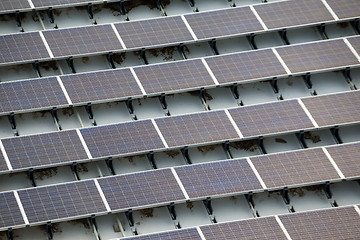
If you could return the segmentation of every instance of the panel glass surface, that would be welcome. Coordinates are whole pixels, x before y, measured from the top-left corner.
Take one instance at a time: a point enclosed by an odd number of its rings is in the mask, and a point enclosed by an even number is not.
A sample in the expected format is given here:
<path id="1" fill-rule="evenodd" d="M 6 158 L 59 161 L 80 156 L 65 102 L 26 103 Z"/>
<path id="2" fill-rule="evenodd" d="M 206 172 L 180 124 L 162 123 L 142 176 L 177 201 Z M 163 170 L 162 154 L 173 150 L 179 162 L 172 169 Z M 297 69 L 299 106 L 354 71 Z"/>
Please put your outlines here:
<path id="1" fill-rule="evenodd" d="M 262 189 L 261 185 L 256 176 L 247 162 L 246 159 L 238 159 L 236 160 L 229 160 L 204 164 L 198 164 L 182 167 L 175 168 L 176 171 L 190 198 L 208 197 L 223 194 L 228 194 L 252 191 Z"/>
<path id="2" fill-rule="evenodd" d="M 126 209 L 143 206 L 150 205 L 168 203 L 180 200 L 186 200 L 175 178 L 170 169 L 163 169 L 159 170 L 143 172 L 99 179 L 98 181 L 102 189 L 111 209 L 113 210 Z"/>
<path id="3" fill-rule="evenodd" d="M 228 35 L 233 35 L 237 34 L 250 33 L 258 31 L 264 30 L 260 23 L 249 7 L 243 7 L 239 8 L 233 8 L 224 10 L 214 11 L 194 14 L 184 15 L 193 30 L 198 39 L 203 39 L 220 37 Z"/>
<path id="4" fill-rule="evenodd" d="M 7 192 L 3 193 L 0 193 L 0 228 L 10 227 L 13 226 L 18 225 L 25 224 L 19 208 L 17 203 L 13 192 Z"/>
<path id="5" fill-rule="evenodd" d="M 22 110 L 27 110 L 39 108 L 50 108 L 61 105 L 68 105 L 66 98 L 56 78 L 42 78 L 40 79 L 2 83 L 0 85 L 0 113 L 4 113 Z"/>
<path id="6" fill-rule="evenodd" d="M 191 228 L 189 229 L 180 229 L 178 230 L 165 232 L 153 234 L 138 236 L 134 237 L 124 238 L 122 239 L 131 240 L 202 240 L 199 234 L 195 228 Z"/>
<path id="7" fill-rule="evenodd" d="M 327 21 L 333 21 L 334 19 L 330 13 L 322 2 L 318 0 L 298 0 L 294 1 L 283 1 L 275 3 L 267 4 L 263 4 L 254 6 L 255 10 L 256 10 L 267 27 L 270 29 L 284 28 L 293 26 L 302 25 L 321 23 Z"/>
<path id="8" fill-rule="evenodd" d="M 285 63 L 292 73 L 296 73 L 313 71 L 334 68 L 344 67 L 350 65 L 360 64 L 359 62 L 348 47 L 343 40 L 332 40 L 326 41 L 292 46 L 276 48 L 279 54 Z"/>
<path id="9" fill-rule="evenodd" d="M 170 17 L 139 21 L 128 22 L 124 23 L 120 23 L 115 25 L 119 33 L 127 48 L 138 48 L 147 46 L 167 44 L 176 43 L 187 41 L 194 40 L 186 27 L 185 23 L 182 21 L 181 17 L 175 16 L 177 17 Z"/>
<path id="10" fill-rule="evenodd" d="M 0 152 L 0 171 L 5 171 L 9 170 L 6 163 L 3 155 L 1 151 Z"/>
<path id="11" fill-rule="evenodd" d="M 205 143 L 239 138 L 234 128 L 224 111 L 214 111 L 212 112 L 201 113 L 157 119 L 155 120 L 167 143 L 170 147 L 190 145 L 191 144 L 201 144 Z"/>
<path id="12" fill-rule="evenodd" d="M 324 210 L 290 214 L 280 216 L 281 220 L 292 240 L 313 240 L 317 239 L 340 240 L 356 240 L 360 234 L 360 217 L 353 207 L 343 207 L 339 208 L 335 208 Z"/>
<path id="13" fill-rule="evenodd" d="M 222 223 L 204 226 L 200 227 L 204 235 L 206 240 L 227 240 L 231 239 L 252 240 L 259 240 L 270 239 L 285 240 L 287 239 L 274 217 L 264 217 L 266 218 L 261 218 L 239 221 L 235 221 L 226 223 Z"/>
<path id="14" fill-rule="evenodd" d="M 135 71 L 143 86 L 147 94 L 157 93 L 161 93 L 170 91 L 181 90 L 192 88 L 197 88 L 214 85 L 214 83 L 211 77 L 203 64 L 201 60 L 191 60 L 179 62 L 171 63 L 134 68 Z"/>
<path id="15" fill-rule="evenodd" d="M 150 120 L 144 120 L 146 121 L 141 121 L 118 124 L 82 129 L 80 130 L 93 157 L 106 157 L 123 154 L 130 153 L 140 152 L 164 148 L 164 146 L 155 128 Z"/>
<path id="16" fill-rule="evenodd" d="M 325 182 L 329 180 L 334 180 L 340 178 L 330 161 L 322 150 L 318 148 L 314 149 L 301 150 L 293 152 L 282 153 L 267 155 L 256 157 L 250 157 L 250 158 L 265 184 L 269 188 L 277 188 L 303 184 L 308 184 L 318 182 Z"/>
<path id="17" fill-rule="evenodd" d="M 0 55 L 0 63 L 8 63 L 42 59 L 46 58 L 50 58 L 45 46 L 38 32 L 34 32 L 30 33 L 26 33 L 7 35 L 0 36 L 0 44 L 1 48 Z"/>
<path id="18" fill-rule="evenodd" d="M 11 10 L 16 10 L 27 9 L 31 8 L 29 4 L 28 0 L 1 0 L 0 3 L 0 12 Z"/>
<path id="19" fill-rule="evenodd" d="M 287 132 L 314 127 L 310 120 L 296 100 L 290 100 L 288 101 L 283 101 L 256 105 L 232 109 L 229 111 L 245 138 L 246 137 L 264 135 L 274 133 Z"/>
<path id="20" fill-rule="evenodd" d="M 106 71 L 90 73 L 71 75 L 65 76 L 61 76 L 62 81 L 73 103 L 83 103 L 97 101 L 102 100 L 122 98 L 139 95 L 143 95 L 133 76 L 129 69 L 120 69 L 118 70 Z"/>
<path id="21" fill-rule="evenodd" d="M 360 37 L 351 37 L 346 39 L 348 39 L 348 40 L 356 51 L 357 51 L 358 54 L 360 54 Z"/>
<path id="22" fill-rule="evenodd" d="M 50 47 L 52 52 L 55 57 L 69 56 L 92 53 L 104 52 L 117 50 L 121 50 L 122 47 L 114 31 L 110 25 L 99 25 L 97 26 L 79 27 L 75 28 L 67 29 L 44 31 L 43 33 Z"/>
<path id="23" fill-rule="evenodd" d="M 355 110 L 360 106 L 360 91 L 353 91 L 349 92 L 337 94 L 326 95 L 301 99 L 317 123 L 320 127 L 337 125 L 351 123 L 360 121 L 360 111 Z"/>
<path id="24" fill-rule="evenodd" d="M 327 147 L 327 149 L 339 168 L 346 178 L 353 177 L 359 177 L 360 175 L 360 143 L 353 143 L 355 144 L 351 144 L 339 145 L 331 147 Z"/>
<path id="25" fill-rule="evenodd" d="M 89 215 L 101 212 L 106 212 L 106 209 L 95 185 L 94 181 L 82 181 L 84 182 L 79 182 L 42 187 L 35 188 L 18 191 L 22 203 L 26 214 L 30 223 L 42 222 L 84 215 Z"/>
<path id="26" fill-rule="evenodd" d="M 79 3 L 83 3 L 98 2 L 103 2 L 100 0 L 32 0 L 33 3 L 35 7 L 51 7 L 65 5 L 72 5 L 74 4 L 79 5 Z"/>
<path id="27" fill-rule="evenodd" d="M 225 83 L 238 82 L 255 79 L 262 78 L 268 78 L 287 74 L 275 55 L 272 50 L 266 49 L 268 50 L 250 51 L 252 52 L 239 53 L 221 56 L 206 58 L 206 61 L 219 82 L 220 83 Z"/>
<path id="28" fill-rule="evenodd" d="M 327 0 L 327 2 L 335 13 L 339 18 L 340 19 L 344 19 L 351 18 L 360 17 L 360 5 L 358 0 Z"/>
<path id="29" fill-rule="evenodd" d="M 36 135 L 35 135 L 4 139 L 2 141 L 12 166 L 15 169 L 29 168 L 39 166 L 44 166 L 54 164 L 65 163 L 78 160 L 87 159 L 86 153 L 77 134 L 73 129 L 69 131 L 65 131 Z"/>

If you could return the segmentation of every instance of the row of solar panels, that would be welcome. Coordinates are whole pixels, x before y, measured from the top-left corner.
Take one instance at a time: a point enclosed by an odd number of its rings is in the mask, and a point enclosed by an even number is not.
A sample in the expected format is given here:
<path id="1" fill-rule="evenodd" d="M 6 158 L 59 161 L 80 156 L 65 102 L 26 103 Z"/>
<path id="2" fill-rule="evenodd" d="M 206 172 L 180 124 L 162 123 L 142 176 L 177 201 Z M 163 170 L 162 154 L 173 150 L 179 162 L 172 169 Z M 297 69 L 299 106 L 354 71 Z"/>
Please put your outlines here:
<path id="1" fill-rule="evenodd" d="M 178 148 L 186 146 L 195 146 L 251 138 L 273 134 L 287 133 L 339 125 L 346 125 L 360 122 L 360 112 L 355 110 L 360 104 L 360 91 L 351 91 L 343 93 L 304 98 L 295 100 L 288 100 L 229 109 L 168 117 L 109 125 L 35 135 L 1 139 L 0 144 L 2 151 L 2 157 L 0 154 L 0 171 L 4 172 L 25 170 L 31 168 L 40 168 L 71 163 L 117 156 L 123 156 L 147 152 Z"/>
<path id="2" fill-rule="evenodd" d="M 128 49 L 135 49 L 165 45 L 170 45 L 233 35 L 245 34 L 312 24 L 313 25 L 324 22 L 339 21 L 328 10 L 322 1 L 316 0 L 298 0 L 252 6 L 195 14 L 146 20 L 94 26 L 55 30 L 0 36 L 0 45 L 6 46 L 0 53 L 0 64 L 37 60 L 89 54 L 95 54 Z M 328 0 L 341 19 L 359 17 L 360 7 L 352 0 Z M 258 18 L 263 20 L 264 24 L 259 23 Z"/>
<path id="3" fill-rule="evenodd" d="M 95 214 L 164 205 L 173 202 L 184 202 L 188 200 L 197 200 L 209 197 L 229 196 L 244 193 L 279 189 L 286 187 L 302 186 L 340 181 L 346 178 L 360 177 L 360 168 L 357 159 L 360 155 L 360 143 L 353 143 L 322 148 L 306 149 L 288 152 L 265 155 L 243 159 L 235 159 L 141 172 L 48 186 L 0 193 L 0 230 L 17 225 L 41 223 L 77 218 Z"/>
<path id="4" fill-rule="evenodd" d="M 2 103 L 0 107 L 0 116 L 14 112 L 21 112 L 83 104 L 126 99 L 126 98 L 178 92 L 205 87 L 213 87 L 217 85 L 227 85 L 233 83 L 240 83 L 309 72 L 339 69 L 351 66 L 360 66 L 360 61 L 352 51 L 352 47 L 360 53 L 360 37 L 349 37 L 349 38 L 333 40 L 268 49 L 190 60 L 131 68 L 127 68 L 56 77 L 4 83 L 0 84 L 0 99 Z M 275 55 L 279 54 L 280 58 Z"/>

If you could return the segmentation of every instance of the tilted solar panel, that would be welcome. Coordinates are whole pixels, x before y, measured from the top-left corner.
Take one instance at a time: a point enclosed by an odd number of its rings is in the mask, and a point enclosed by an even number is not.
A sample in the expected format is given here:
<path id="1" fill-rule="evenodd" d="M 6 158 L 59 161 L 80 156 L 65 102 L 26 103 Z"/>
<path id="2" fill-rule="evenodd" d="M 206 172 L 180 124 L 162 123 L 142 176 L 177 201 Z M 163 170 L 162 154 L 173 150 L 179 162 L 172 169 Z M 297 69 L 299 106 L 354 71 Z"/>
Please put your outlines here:
<path id="1" fill-rule="evenodd" d="M 1 171 L 5 171 L 9 170 L 7 165 L 5 161 L 5 159 L 1 151 L 0 152 L 0 173 Z"/>
<path id="2" fill-rule="evenodd" d="M 29 3 L 28 0 L 1 0 L 0 3 L 0 12 L 2 12 L 12 10 L 16 10 L 29 9 L 31 8 Z"/>
<path id="3" fill-rule="evenodd" d="M 351 18 L 360 17 L 360 5 L 358 0 L 326 0 L 326 1 L 335 13 L 340 19 L 344 19 Z"/>
<path id="4" fill-rule="evenodd" d="M 360 54 L 360 37 L 358 36 L 354 37 L 351 37 L 347 38 L 348 40 L 356 51 L 357 51 L 358 54 Z"/>
<path id="5" fill-rule="evenodd" d="M 160 233 L 145 235 L 133 237 L 124 238 L 122 239 L 131 240 L 202 240 L 202 239 L 196 229 L 197 228 L 191 228 L 187 229 L 180 229 L 173 231 L 164 232 Z"/>
<path id="6" fill-rule="evenodd" d="M 3 192 L 5 193 L 0 193 L 0 228 L 3 228 L 18 225 L 25 224 L 23 218 L 16 200 L 13 192 Z"/>
<path id="7" fill-rule="evenodd" d="M 43 7 L 55 7 L 57 6 L 64 7 L 67 5 L 78 5 L 81 3 L 86 4 L 92 2 L 103 2 L 99 0 L 32 0 L 33 3 L 36 8 Z"/>

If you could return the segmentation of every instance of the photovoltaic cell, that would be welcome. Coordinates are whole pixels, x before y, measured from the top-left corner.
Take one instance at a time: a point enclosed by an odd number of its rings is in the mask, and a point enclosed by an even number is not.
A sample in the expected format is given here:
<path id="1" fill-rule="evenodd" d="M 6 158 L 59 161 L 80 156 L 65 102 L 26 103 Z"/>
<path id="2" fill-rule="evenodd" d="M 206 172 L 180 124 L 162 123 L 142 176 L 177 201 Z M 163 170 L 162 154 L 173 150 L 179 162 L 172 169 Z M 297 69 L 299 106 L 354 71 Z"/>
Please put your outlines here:
<path id="1" fill-rule="evenodd" d="M 315 97 L 305 98 L 302 100 L 305 105 L 317 123 L 320 127 L 338 125 L 342 124 L 346 124 L 360 121 L 360 111 L 356 110 L 360 104 L 360 91 L 352 91 L 350 92 L 319 96 Z"/>
<path id="2" fill-rule="evenodd" d="M 2 83 L 0 85 L 0 102 L 2 103 L 0 106 L 0 113 L 4 113 L 23 110 L 27 110 L 39 108 L 49 108 L 61 105 L 69 105 L 62 90 L 56 78 L 42 78 L 40 79 Z"/>
<path id="3" fill-rule="evenodd" d="M 29 4 L 28 0 L 1 0 L 0 3 L 0 12 L 12 10 L 30 9 L 31 8 Z"/>
<path id="4" fill-rule="evenodd" d="M 266 49 L 268 50 L 263 50 L 247 52 L 221 56 L 206 58 L 206 61 L 219 82 L 220 83 L 242 82 L 243 81 L 261 78 L 267 78 L 282 75 L 286 75 L 286 72 L 272 50 Z"/>
<path id="5" fill-rule="evenodd" d="M 0 193 L 0 228 L 10 227 L 13 226 L 18 225 L 25 224 L 19 208 L 17 203 L 13 192 L 7 192 L 3 193 Z"/>
<path id="6" fill-rule="evenodd" d="M 341 19 L 353 18 L 360 17 L 360 5 L 358 0 L 327 0 L 327 2 L 338 17 Z"/>
<path id="7" fill-rule="evenodd" d="M 292 73 L 306 72 L 326 69 L 343 67 L 351 65 L 359 64 L 359 62 L 347 46 L 343 40 L 331 40 L 329 41 L 325 41 L 313 43 L 284 47 L 276 48 L 279 54 Z"/>
<path id="8" fill-rule="evenodd" d="M 351 37 L 346 39 L 348 39 L 348 40 L 357 52 L 359 55 L 360 53 L 360 37 Z"/>
<path id="9" fill-rule="evenodd" d="M 102 2 L 98 0 L 32 0 L 33 3 L 35 7 L 52 7 L 66 5 L 79 5 L 79 3 L 82 3 L 86 4 L 92 2 Z"/>
<path id="10" fill-rule="evenodd" d="M 79 138 L 75 130 L 68 131 L 63 131 L 37 135 L 33 135 L 20 137 L 3 139 L 2 141 L 13 168 L 16 169 L 28 168 L 69 162 L 73 161 L 86 159 L 88 158 Z"/>
<path id="11" fill-rule="evenodd" d="M 166 44 L 177 43 L 185 41 L 195 40 L 192 37 L 185 24 L 179 16 L 175 17 L 170 17 L 153 19 L 149 20 L 137 21 L 121 23 L 115 25 L 119 33 L 127 48 L 137 48 L 149 46 Z"/>
<path id="12" fill-rule="evenodd" d="M 326 239 L 333 240 L 356 240 L 360 234 L 360 217 L 353 207 L 342 207 L 340 208 L 334 208 L 323 210 L 290 214 L 280 216 L 281 220 L 292 240 Z"/>
<path id="13" fill-rule="evenodd" d="M 287 239 L 274 217 L 266 217 L 262 218 L 259 218 L 240 221 L 236 221 L 203 226 L 200 227 L 204 235 L 206 240 L 227 240 L 231 239 L 252 240 L 274 239 L 281 240 L 285 240 Z"/>
<path id="14" fill-rule="evenodd" d="M 192 88 L 197 88 L 205 86 L 215 85 L 211 77 L 203 64 L 201 60 L 190 60 L 188 61 L 178 62 L 134 68 L 135 71 L 143 86 L 147 94 L 156 93 L 161 93 L 170 91 L 187 89 Z"/>
<path id="15" fill-rule="evenodd" d="M 63 76 L 61 76 L 62 81 L 73 103 L 83 103 L 103 100 L 123 98 L 138 95 L 143 95 L 133 76 L 129 69 L 120 69 L 116 70 L 98 72 Z"/>
<path id="16" fill-rule="evenodd" d="M 30 223 L 42 222 L 72 217 L 92 214 L 107 211 L 95 185 L 94 181 L 82 181 L 84 182 L 79 182 L 64 184 L 54 185 L 46 187 L 40 187 L 18 191 L 19 196 L 23 205 L 26 214 Z"/>
<path id="17" fill-rule="evenodd" d="M 322 2 L 318 0 L 297 0 L 295 1 L 283 1 L 275 3 L 254 6 L 255 10 L 256 10 L 267 27 L 271 29 L 285 28 L 293 26 L 313 24 L 329 21 L 335 20 Z"/>
<path id="18" fill-rule="evenodd" d="M 5 171 L 9 170 L 5 161 L 5 159 L 1 151 L 0 152 L 0 173 L 1 171 Z"/>
<path id="19" fill-rule="evenodd" d="M 131 240 L 202 240 L 199 234 L 195 228 L 191 228 L 189 229 L 180 229 L 178 230 L 165 232 L 153 234 L 138 236 L 134 237 L 124 238 L 122 239 Z"/>
<path id="20" fill-rule="evenodd" d="M 200 13 L 185 15 L 185 17 L 193 30 L 198 39 L 214 38 L 219 37 L 238 34 L 249 33 L 264 30 L 260 23 L 249 7 L 242 7 L 240 8 L 234 8 L 222 10 Z"/>
<path id="21" fill-rule="evenodd" d="M 210 112 L 186 115 L 157 119 L 155 120 L 169 147 L 182 146 L 193 144 L 199 144 L 212 142 L 239 138 L 234 128 L 224 111 L 213 111 Z"/>
<path id="22" fill-rule="evenodd" d="M 247 162 L 246 159 L 239 159 L 235 160 L 231 160 L 202 164 L 198 164 L 182 167 L 175 168 L 176 171 L 190 198 L 196 198 L 214 196 L 222 194 L 232 194 L 257 190 L 262 189 L 261 185 L 256 176 Z"/>
<path id="23" fill-rule="evenodd" d="M 244 137 L 256 136 L 283 132 L 287 132 L 310 128 L 314 128 L 314 126 L 301 107 L 296 100 L 288 100 L 290 101 L 285 101 L 262 104 L 232 109 L 229 112 L 238 126 Z"/>
<path id="24" fill-rule="evenodd" d="M 158 149 L 165 148 L 156 130 L 150 120 L 141 121 L 96 127 L 81 129 L 81 132 L 93 157 L 105 157 L 129 153 L 133 153 Z"/>
<path id="25" fill-rule="evenodd" d="M 126 209 L 155 204 L 168 203 L 180 200 L 186 200 L 175 178 L 170 169 L 161 169 L 163 170 L 150 171 L 105 178 L 102 178 L 98 180 L 111 209 L 113 210 Z"/>
<path id="26" fill-rule="evenodd" d="M 355 144 L 336 145 L 338 146 L 328 147 L 326 148 L 346 178 L 353 177 L 359 177 L 360 175 L 360 143 L 353 143 Z"/>
<path id="27" fill-rule="evenodd" d="M 269 188 L 277 188 L 319 182 L 323 182 L 340 178 L 330 161 L 322 150 L 318 148 L 316 149 L 300 150 L 298 151 L 274 154 L 255 157 L 249 157 L 259 173 L 265 184 Z"/>
<path id="28" fill-rule="evenodd" d="M 43 33 L 55 57 L 69 56 L 92 53 L 112 51 L 117 50 L 121 50 L 122 47 L 111 26 L 112 25 L 99 25 L 97 26 L 79 27 L 75 28 L 67 29 L 44 31 Z"/>
<path id="29" fill-rule="evenodd" d="M 44 59 L 45 58 L 50 58 L 45 46 L 38 32 L 33 32 L 31 33 L 26 33 L 7 35 L 0 36 L 0 44 L 1 48 L 0 55 L 0 63 L 8 63 L 24 61 Z"/>

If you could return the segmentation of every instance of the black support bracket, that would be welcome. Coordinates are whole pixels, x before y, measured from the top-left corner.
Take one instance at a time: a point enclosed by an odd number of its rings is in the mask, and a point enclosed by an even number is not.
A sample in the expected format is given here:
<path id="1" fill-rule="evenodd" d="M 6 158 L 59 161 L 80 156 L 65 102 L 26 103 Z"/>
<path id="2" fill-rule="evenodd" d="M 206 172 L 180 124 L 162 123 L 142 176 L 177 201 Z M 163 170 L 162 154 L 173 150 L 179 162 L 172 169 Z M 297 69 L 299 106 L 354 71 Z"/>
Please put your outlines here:
<path id="1" fill-rule="evenodd" d="M 177 215 L 176 214 L 174 202 L 172 202 L 168 205 L 167 206 L 168 209 L 172 220 L 176 220 L 177 219 Z"/>
<path id="2" fill-rule="evenodd" d="M 214 215 L 213 214 L 213 210 L 211 200 L 211 198 L 209 197 L 207 198 L 204 200 L 203 199 L 203 203 L 211 220 L 213 223 L 217 223 L 217 221 Z"/>
<path id="3" fill-rule="evenodd" d="M 15 130 L 17 126 L 16 123 L 14 115 L 14 113 L 13 112 L 9 114 L 8 117 L 10 124 L 12 129 Z"/>
<path id="4" fill-rule="evenodd" d="M 122 15 L 126 15 L 127 13 L 126 6 L 125 8 L 124 0 L 122 0 L 119 2 L 120 6 L 120 14 Z"/>
<path id="5" fill-rule="evenodd" d="M 105 160 L 107 166 L 109 170 L 112 175 L 116 175 L 113 165 L 113 161 L 112 157 L 109 157 L 109 158 Z"/>
<path id="6" fill-rule="evenodd" d="M 139 53 L 140 56 L 144 64 L 148 65 L 149 63 L 146 56 L 146 52 L 145 48 L 144 48 L 140 50 Z"/>
<path id="7" fill-rule="evenodd" d="M 275 94 L 278 94 L 279 92 L 278 84 L 277 79 L 275 76 L 270 82 L 272 88 Z"/>
<path id="8" fill-rule="evenodd" d="M 231 153 L 230 149 L 230 145 L 229 141 L 227 141 L 223 143 L 222 146 L 225 152 L 229 159 L 233 159 L 232 153 Z"/>
<path id="9" fill-rule="evenodd" d="M 296 136 L 302 148 L 305 149 L 309 147 L 307 145 L 304 138 L 304 131 L 299 131 L 301 132 L 296 133 Z"/>
<path id="10" fill-rule="evenodd" d="M 254 48 L 254 50 L 258 49 L 258 48 L 255 41 L 255 34 L 251 33 L 253 34 L 248 35 L 247 38 L 247 39 L 249 43 L 253 50 Z"/>
<path id="11" fill-rule="evenodd" d="M 17 27 L 21 28 L 22 26 L 21 16 L 19 15 L 21 15 L 20 11 L 16 11 L 14 17 L 15 15 L 15 19 L 17 26 Z"/>
<path id="12" fill-rule="evenodd" d="M 125 102 L 126 105 L 130 115 L 131 115 L 133 120 L 137 120 L 137 117 L 134 112 L 134 108 L 133 106 L 132 99 L 130 98 L 128 98 Z"/>
<path id="13" fill-rule="evenodd" d="M 55 107 L 51 109 L 51 114 L 54 120 L 55 125 L 59 128 L 57 129 L 61 131 L 62 129 L 62 127 L 61 127 L 57 112 L 57 108 Z"/>
<path id="14" fill-rule="evenodd" d="M 73 57 L 70 57 L 66 59 L 66 62 L 70 69 L 71 69 L 72 73 L 76 73 L 75 66 L 74 67 Z"/>
<path id="15" fill-rule="evenodd" d="M 257 145 L 262 154 L 267 154 L 267 152 L 264 146 L 263 141 L 263 137 L 259 137 L 257 140 Z"/>
<path id="16" fill-rule="evenodd" d="M 220 54 L 217 47 L 216 40 L 217 39 L 213 39 L 209 41 L 209 44 L 211 48 L 212 49 L 214 54 L 217 55 L 219 55 Z"/>
<path id="17" fill-rule="evenodd" d="M 71 169 L 76 179 L 76 180 L 80 180 L 80 178 L 77 166 L 79 165 L 76 163 L 72 163 L 71 165 Z"/>
<path id="18" fill-rule="evenodd" d="M 7 240 L 14 240 L 14 237 L 12 228 L 8 228 L 8 230 L 6 232 Z"/>
<path id="19" fill-rule="evenodd" d="M 88 15 L 91 20 L 95 18 L 94 17 L 93 7 L 92 3 L 88 3 L 87 8 Z"/>
<path id="20" fill-rule="evenodd" d="M 185 45 L 182 43 L 178 45 L 177 48 L 180 54 L 183 58 L 185 61 L 187 58 L 185 51 Z"/>
<path id="21" fill-rule="evenodd" d="M 188 151 L 188 147 L 187 146 L 181 149 L 181 151 L 182 155 L 184 159 L 187 164 L 192 164 Z"/>
<path id="22" fill-rule="evenodd" d="M 147 157 L 149 161 L 149 162 L 153 169 L 157 169 L 157 166 L 154 159 L 154 152 L 152 151 L 148 153 L 147 152 Z"/>
<path id="23" fill-rule="evenodd" d="M 53 12 L 53 8 L 51 7 L 50 6 L 47 10 L 47 14 L 50 21 L 51 24 L 52 22 L 52 25 L 55 21 Z"/>
<path id="24" fill-rule="evenodd" d="M 323 22 L 322 24 L 320 24 L 317 28 L 319 31 L 323 40 L 329 39 L 329 38 L 326 32 L 326 26 Z"/>
<path id="25" fill-rule="evenodd" d="M 288 188 L 286 186 L 285 188 L 281 190 L 281 195 L 286 205 L 289 205 L 291 200 L 290 199 L 288 192 Z"/>
<path id="26" fill-rule="evenodd" d="M 52 224 L 51 222 L 47 222 L 46 225 L 46 229 L 47 235 L 49 240 L 52 240 L 53 238 L 53 231 Z"/>
<path id="27" fill-rule="evenodd" d="M 306 75 L 302 75 L 302 77 L 304 81 L 304 82 L 306 85 L 308 89 L 312 89 L 311 74 L 309 73 L 304 74 Z"/>
<path id="28" fill-rule="evenodd" d="M 41 71 L 40 73 L 39 62 L 37 59 L 36 61 L 34 61 L 32 65 L 35 72 L 38 76 L 39 77 L 41 78 L 42 76 Z"/>
<path id="29" fill-rule="evenodd" d="M 200 98 L 206 110 L 211 110 L 210 106 L 207 104 L 206 94 L 206 90 L 203 88 L 201 88 L 199 92 Z"/>
<path id="30" fill-rule="evenodd" d="M 128 223 L 130 227 L 134 227 L 134 224 L 133 213 L 132 209 L 129 209 L 129 210 L 125 212 L 126 217 L 128 221 Z"/>
<path id="31" fill-rule="evenodd" d="M 166 116 L 170 116 L 170 111 L 169 113 L 168 107 L 165 96 L 166 96 L 165 93 L 162 93 L 159 97 L 159 99 L 161 106 L 164 111 Z"/>
<path id="32" fill-rule="evenodd" d="M 92 107 L 91 103 L 87 103 L 89 104 L 85 105 L 85 109 L 88 115 L 89 119 L 92 119 L 90 120 L 94 119 L 93 110 L 92 112 Z"/>
<path id="33" fill-rule="evenodd" d="M 330 129 L 331 133 L 334 138 L 336 143 L 338 144 L 342 144 L 343 142 L 339 134 L 339 128 L 340 127 L 336 126 Z"/>
<path id="34" fill-rule="evenodd" d="M 114 53 L 110 52 L 106 55 L 106 57 L 112 69 L 115 69 L 116 67 L 113 56 L 113 54 Z"/>
<path id="35" fill-rule="evenodd" d="M 33 187 L 36 187 L 37 186 L 34 176 L 34 171 L 32 168 L 28 170 L 27 175 Z"/>
<path id="36" fill-rule="evenodd" d="M 259 213 L 258 212 L 255 208 L 255 204 L 253 200 L 253 193 L 251 192 L 247 193 L 249 194 L 245 194 L 245 197 L 250 209 L 251 209 L 252 212 L 254 217 L 260 217 Z"/>
<path id="37" fill-rule="evenodd" d="M 188 0 L 189 3 L 191 7 L 195 7 L 195 0 Z"/>
<path id="38" fill-rule="evenodd" d="M 279 34 L 282 40 L 285 45 L 290 45 L 290 43 L 287 37 L 287 30 L 285 29 L 283 29 L 279 31 Z"/>
<path id="39" fill-rule="evenodd" d="M 351 20 L 351 24 L 353 28 L 358 35 L 360 35 L 360 19 L 358 18 L 356 19 L 352 21 Z"/>

